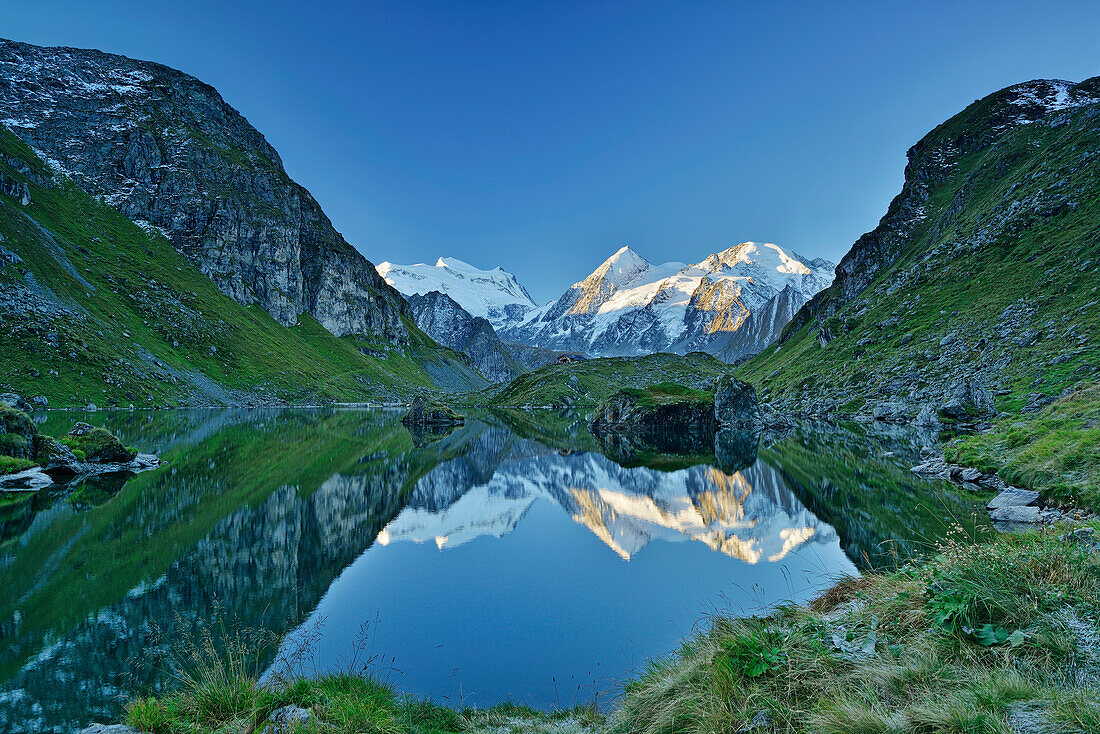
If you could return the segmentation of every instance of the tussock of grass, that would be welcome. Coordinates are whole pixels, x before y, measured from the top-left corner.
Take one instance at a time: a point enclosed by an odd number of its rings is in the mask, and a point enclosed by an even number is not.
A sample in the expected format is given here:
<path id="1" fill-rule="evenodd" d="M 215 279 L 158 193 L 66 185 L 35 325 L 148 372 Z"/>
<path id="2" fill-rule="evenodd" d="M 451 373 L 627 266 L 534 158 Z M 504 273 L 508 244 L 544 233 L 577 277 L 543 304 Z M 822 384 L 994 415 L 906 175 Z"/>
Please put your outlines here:
<path id="1" fill-rule="evenodd" d="M 1014 418 L 999 422 L 992 432 L 961 437 L 944 448 L 949 461 L 997 472 L 1006 482 L 1039 490 L 1044 496 L 1069 503 L 1079 504 L 1094 510 L 1100 510 L 1100 384 L 1093 384 L 1056 401 L 1032 418 Z"/>
<path id="2" fill-rule="evenodd" d="M 4 474 L 15 473 L 35 466 L 35 462 L 31 460 L 15 458 L 0 454 L 0 475 Z"/>
<path id="3" fill-rule="evenodd" d="M 1100 556 L 1084 543 L 1059 538 L 1056 530 L 1003 537 L 988 545 L 951 545 L 926 564 L 843 583 L 808 607 L 784 607 L 767 618 L 715 619 L 710 629 L 689 640 L 674 657 L 655 662 L 628 690 L 609 724 L 609 731 L 636 734 L 740 731 L 765 711 L 774 732 L 1009 734 L 1008 716 L 1024 702 L 1050 709 L 1044 715 L 1062 731 L 1093 731 L 1095 707 L 1074 705 L 1092 695 L 1099 671 L 1069 676 L 1086 642 L 1057 621 L 1068 607 L 1095 627 L 1100 609 Z M 1063 644 L 1049 642 L 1060 635 Z"/>

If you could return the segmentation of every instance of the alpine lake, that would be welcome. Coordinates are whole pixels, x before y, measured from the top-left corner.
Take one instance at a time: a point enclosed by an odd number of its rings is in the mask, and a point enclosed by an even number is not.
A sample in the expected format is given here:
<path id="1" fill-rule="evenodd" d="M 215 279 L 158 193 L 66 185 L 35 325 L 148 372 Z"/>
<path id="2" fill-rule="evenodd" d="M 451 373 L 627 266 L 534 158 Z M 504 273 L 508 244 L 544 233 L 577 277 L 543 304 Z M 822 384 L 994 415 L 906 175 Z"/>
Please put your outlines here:
<path id="1" fill-rule="evenodd" d="M 539 708 L 610 704 L 627 680 L 654 658 L 668 654 L 712 615 L 760 615 L 780 603 L 809 601 L 842 577 L 901 564 L 950 538 L 991 533 L 979 495 L 914 476 L 909 469 L 932 438 L 898 426 L 803 424 L 785 433 L 717 434 L 713 453 L 656 451 L 591 436 L 581 415 L 536 411 L 473 412 L 464 425 L 443 433 L 409 432 L 397 410 L 327 409 L 60 412 L 36 415 L 41 431 L 62 436 L 77 420 L 108 428 L 126 444 L 160 455 L 163 465 L 138 475 L 110 475 L 26 494 L 0 494 L 0 731 L 73 733 L 90 722 L 119 721 L 127 698 L 170 688 L 180 648 L 218 630 L 265 630 L 276 642 L 261 651 L 261 666 L 307 676 L 335 670 L 367 673 L 407 693 L 452 706 L 486 706 L 510 700 Z"/>

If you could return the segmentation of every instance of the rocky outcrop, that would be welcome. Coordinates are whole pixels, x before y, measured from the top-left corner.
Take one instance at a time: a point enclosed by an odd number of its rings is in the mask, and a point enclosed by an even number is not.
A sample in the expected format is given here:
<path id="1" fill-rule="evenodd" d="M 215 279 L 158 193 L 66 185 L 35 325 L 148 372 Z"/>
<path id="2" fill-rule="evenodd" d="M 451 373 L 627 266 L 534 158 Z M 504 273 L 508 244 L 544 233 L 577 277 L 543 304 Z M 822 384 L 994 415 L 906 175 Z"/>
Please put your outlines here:
<path id="1" fill-rule="evenodd" d="M 0 403 L 0 454 L 23 460 L 34 459 L 35 445 L 34 441 L 37 434 L 37 428 L 31 419 L 24 413 L 9 406 L 5 403 Z"/>
<path id="2" fill-rule="evenodd" d="M 465 422 L 465 418 L 449 408 L 421 397 L 417 397 L 413 402 L 409 410 L 402 419 L 402 423 L 408 426 L 444 427 L 461 425 Z"/>
<path id="3" fill-rule="evenodd" d="M 244 305 L 260 305 L 282 325 L 293 326 L 301 314 L 310 314 L 335 335 L 365 334 L 400 343 L 408 337 L 402 317 L 409 315 L 405 302 L 377 273 L 371 263 L 343 239 L 310 194 L 288 176 L 275 149 L 215 89 L 186 74 L 161 65 L 92 50 L 41 47 L 0 40 L 0 107 L 5 125 L 88 192 L 101 198 L 131 219 L 161 232 L 225 293 Z"/>
<path id="4" fill-rule="evenodd" d="M 449 296 L 436 290 L 423 295 L 412 295 L 407 299 L 418 327 L 441 344 L 466 354 L 471 358 L 473 365 L 484 377 L 492 382 L 507 382 L 524 371 L 498 337 L 491 323 L 483 317 L 474 317 Z"/>
<path id="5" fill-rule="evenodd" d="M 750 384 L 728 375 L 718 379 L 715 389 L 714 406 L 714 416 L 718 424 L 739 430 L 759 430 L 763 423 L 755 388 Z"/>
<path id="6" fill-rule="evenodd" d="M 641 390 L 629 389 L 618 392 L 601 403 L 588 423 L 589 430 L 602 446 L 604 453 L 620 463 L 635 463 L 644 455 L 708 455 L 713 453 L 717 427 L 712 400 L 689 397 L 653 400 L 650 392 L 653 388 Z"/>
<path id="7" fill-rule="evenodd" d="M 70 446 L 79 451 L 84 455 L 85 460 L 91 463 L 126 463 L 132 461 L 138 455 L 136 451 L 124 446 L 115 435 L 102 428 L 92 426 L 83 422 L 77 422 L 66 437 Z"/>

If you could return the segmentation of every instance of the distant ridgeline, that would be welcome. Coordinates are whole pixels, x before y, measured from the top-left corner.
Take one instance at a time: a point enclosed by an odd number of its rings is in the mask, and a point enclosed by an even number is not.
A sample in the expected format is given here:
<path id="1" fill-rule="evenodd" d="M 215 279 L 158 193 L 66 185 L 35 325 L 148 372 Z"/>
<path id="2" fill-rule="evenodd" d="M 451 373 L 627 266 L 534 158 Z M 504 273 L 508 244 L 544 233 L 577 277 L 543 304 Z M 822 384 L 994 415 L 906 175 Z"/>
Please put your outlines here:
<path id="1" fill-rule="evenodd" d="M 419 389 L 471 389 L 487 384 L 465 356 L 437 344 L 416 327 L 408 304 L 334 228 L 310 194 L 288 177 L 276 152 L 257 131 L 210 86 L 168 67 L 100 52 L 0 41 L 0 350 L 3 389 L 47 398 L 52 405 L 246 404 L 339 399 L 395 399 Z"/>
<path id="2" fill-rule="evenodd" d="M 810 413 L 866 413 L 887 420 L 917 420 L 922 423 L 985 420 L 999 411 L 1032 413 L 1077 384 L 1095 380 L 1100 362 L 1100 77 L 1078 83 L 1039 80 L 1016 85 L 982 98 L 928 134 L 909 151 L 903 188 L 876 229 L 860 238 L 837 267 L 835 282 L 800 309 L 778 343 L 743 366 L 738 372 L 779 408 Z"/>

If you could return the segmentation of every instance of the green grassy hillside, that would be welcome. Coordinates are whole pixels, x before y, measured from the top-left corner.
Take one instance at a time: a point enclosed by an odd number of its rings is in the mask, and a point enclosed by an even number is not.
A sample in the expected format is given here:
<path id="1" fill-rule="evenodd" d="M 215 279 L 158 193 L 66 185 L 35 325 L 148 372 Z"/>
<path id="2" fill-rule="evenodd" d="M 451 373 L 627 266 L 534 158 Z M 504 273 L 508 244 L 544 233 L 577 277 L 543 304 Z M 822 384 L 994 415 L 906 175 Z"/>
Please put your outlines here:
<path id="1" fill-rule="evenodd" d="M 729 371 L 729 367 L 712 356 L 699 352 L 682 356 L 664 353 L 637 357 L 608 357 L 573 363 L 551 365 L 518 377 L 503 387 L 490 388 L 477 396 L 478 400 L 502 407 L 542 407 L 595 406 L 617 391 L 628 388 L 637 388 L 669 382 L 695 390 L 712 390 L 716 379 Z"/>
<path id="2" fill-rule="evenodd" d="M 0 127 L 0 177 L 29 187 L 31 202 L 24 207 L 19 198 L 0 193 L 0 390 L 47 397 L 51 406 L 222 404 L 390 399 L 421 390 L 478 388 L 485 384 L 465 356 L 439 346 L 409 322 L 410 342 L 400 345 L 376 343 L 360 337 L 336 338 L 307 314 L 293 327 L 283 327 L 258 306 L 244 307 L 223 294 L 155 229 L 140 227 L 103 202 L 93 199 L 66 177 L 53 172 L 15 136 Z"/>
<path id="3" fill-rule="evenodd" d="M 877 407 L 889 414 L 911 418 L 927 407 L 943 418 L 942 406 L 970 382 L 989 392 L 999 410 L 1013 413 L 1042 404 L 1097 373 L 1100 362 L 1100 80 L 1065 87 L 1037 81 L 989 95 L 931 132 L 910 151 L 904 188 L 877 229 L 861 238 L 838 268 L 837 282 L 800 311 L 778 344 L 738 368 L 737 375 L 756 384 L 763 397 L 793 411 L 870 413 Z"/>

